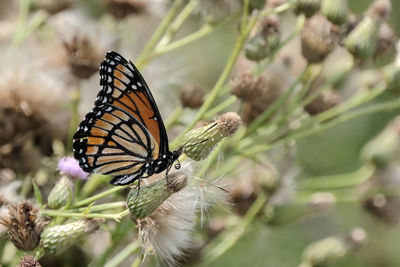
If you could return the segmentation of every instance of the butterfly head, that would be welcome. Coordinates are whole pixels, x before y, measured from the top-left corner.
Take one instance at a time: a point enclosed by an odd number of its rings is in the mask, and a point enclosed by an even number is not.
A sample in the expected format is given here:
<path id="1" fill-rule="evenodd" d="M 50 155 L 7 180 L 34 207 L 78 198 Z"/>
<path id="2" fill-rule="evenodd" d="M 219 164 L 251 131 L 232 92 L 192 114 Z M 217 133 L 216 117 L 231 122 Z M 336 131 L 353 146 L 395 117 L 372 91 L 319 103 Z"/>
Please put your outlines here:
<path id="1" fill-rule="evenodd" d="M 177 161 L 179 162 L 175 165 L 176 170 L 177 169 L 180 169 L 181 165 L 178 159 L 182 153 L 183 149 L 183 147 L 181 147 L 176 150 L 171 152 L 172 155 L 171 160 L 171 165 L 172 163 L 172 162 Z"/>

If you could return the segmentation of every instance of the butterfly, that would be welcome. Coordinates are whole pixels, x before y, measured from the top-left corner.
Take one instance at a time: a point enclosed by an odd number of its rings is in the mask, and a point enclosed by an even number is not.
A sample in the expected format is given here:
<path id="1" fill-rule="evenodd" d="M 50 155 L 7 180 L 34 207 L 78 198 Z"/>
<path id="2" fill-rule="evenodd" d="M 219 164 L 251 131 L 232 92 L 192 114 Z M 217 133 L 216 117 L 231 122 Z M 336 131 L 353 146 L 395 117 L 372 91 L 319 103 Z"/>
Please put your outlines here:
<path id="1" fill-rule="evenodd" d="M 110 183 L 114 185 L 127 185 L 139 179 L 144 178 L 171 168 L 172 164 L 178 159 L 182 152 L 182 148 L 170 152 L 168 142 L 168 138 L 164 124 L 154 99 L 149 88 L 144 79 L 133 63 L 115 52 L 111 51 L 106 53 L 105 59 L 100 66 L 100 83 L 102 87 L 97 96 L 94 107 L 84 118 L 73 137 L 73 145 L 74 157 L 78 160 L 79 164 L 84 171 L 104 174 L 114 176 Z"/>

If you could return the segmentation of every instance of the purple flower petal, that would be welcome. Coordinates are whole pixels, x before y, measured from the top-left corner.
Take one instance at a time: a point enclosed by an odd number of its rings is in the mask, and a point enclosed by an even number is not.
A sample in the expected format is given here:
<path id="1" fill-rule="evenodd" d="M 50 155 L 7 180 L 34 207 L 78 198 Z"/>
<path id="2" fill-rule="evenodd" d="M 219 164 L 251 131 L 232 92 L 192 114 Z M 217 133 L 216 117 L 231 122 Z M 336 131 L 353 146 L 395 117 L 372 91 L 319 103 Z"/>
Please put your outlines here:
<path id="1" fill-rule="evenodd" d="M 79 165 L 78 161 L 75 158 L 71 157 L 64 157 L 59 160 L 58 165 L 58 170 L 62 173 L 73 178 L 85 180 L 88 176 L 89 174 L 83 171 Z"/>

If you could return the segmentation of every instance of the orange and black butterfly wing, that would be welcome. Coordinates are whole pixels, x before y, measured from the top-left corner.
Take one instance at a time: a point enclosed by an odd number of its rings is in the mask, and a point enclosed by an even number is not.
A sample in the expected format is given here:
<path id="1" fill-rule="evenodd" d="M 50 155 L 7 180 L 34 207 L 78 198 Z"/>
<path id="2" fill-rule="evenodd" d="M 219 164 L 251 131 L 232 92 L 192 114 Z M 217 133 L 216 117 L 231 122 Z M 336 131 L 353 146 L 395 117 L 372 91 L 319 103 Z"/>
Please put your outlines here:
<path id="1" fill-rule="evenodd" d="M 100 70 L 100 84 L 102 87 L 97 97 L 95 105 L 108 104 L 121 109 L 127 112 L 137 119 L 151 134 L 158 144 L 159 150 L 159 156 L 164 155 L 169 151 L 167 134 L 160 114 L 154 99 L 148 86 L 143 77 L 131 61 L 128 61 L 116 52 L 111 51 L 106 53 L 106 59 L 101 63 Z"/>
<path id="2" fill-rule="evenodd" d="M 84 171 L 106 174 L 115 176 L 111 183 L 115 185 L 123 185 L 128 184 L 141 177 L 145 171 L 147 163 L 158 156 L 158 143 L 147 130 L 136 118 L 126 111 L 112 105 L 106 103 L 97 106 L 85 116 L 73 138 L 73 142 L 74 156 L 79 162 Z"/>

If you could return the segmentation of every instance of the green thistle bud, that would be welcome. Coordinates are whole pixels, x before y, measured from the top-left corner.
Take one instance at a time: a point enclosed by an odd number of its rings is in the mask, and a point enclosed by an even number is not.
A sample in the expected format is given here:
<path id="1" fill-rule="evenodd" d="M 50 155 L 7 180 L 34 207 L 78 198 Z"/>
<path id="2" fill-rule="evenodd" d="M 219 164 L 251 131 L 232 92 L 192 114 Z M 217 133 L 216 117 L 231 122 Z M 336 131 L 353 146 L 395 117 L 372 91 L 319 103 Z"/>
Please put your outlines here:
<path id="1" fill-rule="evenodd" d="M 71 180 L 66 176 L 62 176 L 61 178 L 56 184 L 51 191 L 48 197 L 48 204 L 50 208 L 56 209 L 61 207 L 65 205 L 70 201 L 71 195 L 71 190 L 73 185 Z"/>
<path id="2" fill-rule="evenodd" d="M 167 178 L 161 179 L 151 184 L 137 188 L 132 189 L 128 195 L 127 200 L 127 204 L 131 214 L 135 219 L 145 218 L 149 216 L 167 199 L 174 193 L 179 191 L 186 186 L 187 182 L 187 176 L 182 172 L 174 172 L 176 173 L 169 174 Z"/>
<path id="3" fill-rule="evenodd" d="M 229 112 L 219 117 L 219 119 L 213 123 L 193 130 L 187 133 L 184 138 L 184 143 L 183 152 L 190 158 L 197 161 L 201 160 L 207 157 L 216 145 L 225 137 L 233 135 L 241 124 L 241 119 L 238 114 L 233 112 Z"/>
<path id="4" fill-rule="evenodd" d="M 303 14 L 307 17 L 311 17 L 313 15 L 320 9 L 321 1 L 322 0 L 300 0 L 295 4 L 294 8 L 294 12 L 297 14 Z"/>
<path id="5" fill-rule="evenodd" d="M 333 23 L 339 25 L 343 24 L 347 21 L 348 13 L 348 9 L 347 0 L 323 0 L 321 7 L 321 11 L 324 16 Z"/>
<path id="6" fill-rule="evenodd" d="M 85 219 L 62 225 L 58 225 L 47 228 L 42 232 L 41 237 L 40 245 L 46 252 L 57 255 L 60 254 L 70 247 L 80 239 L 86 236 L 91 233 L 95 232 L 104 221 L 104 219 Z"/>
<path id="7" fill-rule="evenodd" d="M 311 244 L 304 250 L 303 257 L 303 266 L 324 266 L 329 263 L 342 257 L 347 253 L 347 248 L 345 243 L 337 238 L 333 237 L 329 237 Z"/>
<path id="8" fill-rule="evenodd" d="M 366 16 L 356 27 L 353 31 L 352 30 L 345 41 L 345 45 L 348 51 L 352 53 L 356 58 L 363 59 L 367 59 L 373 56 L 375 52 L 377 43 L 379 28 L 380 25 L 378 21 L 370 16 Z"/>
<path id="9" fill-rule="evenodd" d="M 259 30 L 248 42 L 245 47 L 245 53 L 246 57 L 250 60 L 257 61 L 261 60 L 271 55 L 279 45 L 280 41 L 280 34 L 278 22 L 275 18 L 269 17 L 261 21 L 259 26 L 257 27 Z"/>

